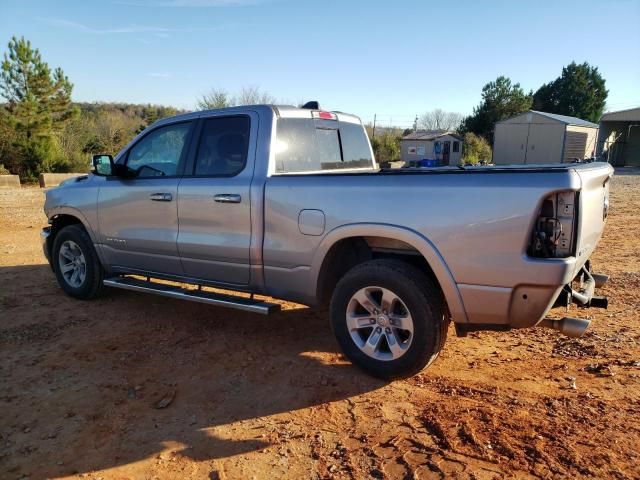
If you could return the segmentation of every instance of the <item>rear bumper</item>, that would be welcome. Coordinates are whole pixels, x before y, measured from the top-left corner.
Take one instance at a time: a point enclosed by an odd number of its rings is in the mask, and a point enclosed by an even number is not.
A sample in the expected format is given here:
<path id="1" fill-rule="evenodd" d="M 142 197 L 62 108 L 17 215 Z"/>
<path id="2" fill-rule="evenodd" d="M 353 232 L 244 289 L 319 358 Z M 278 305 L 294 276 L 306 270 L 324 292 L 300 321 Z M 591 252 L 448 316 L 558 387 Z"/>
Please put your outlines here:
<path id="1" fill-rule="evenodd" d="M 523 267 L 527 273 L 527 282 L 511 287 L 505 287 L 465 284 L 458 284 L 469 324 L 488 325 L 501 325 L 507 328 L 524 328 L 534 326 L 545 317 L 565 285 L 573 280 L 578 263 L 575 257 L 544 259 L 535 259 L 526 257 Z"/>
<path id="2" fill-rule="evenodd" d="M 474 285 L 458 285 L 463 300 L 469 323 L 479 325 L 501 325 L 507 328 L 524 328 L 533 326 L 543 319 L 554 304 L 555 300 L 563 289 L 563 285 L 555 286 L 523 285 L 513 288 L 509 288 Z"/>
<path id="3" fill-rule="evenodd" d="M 589 273 L 589 265 L 581 266 L 577 276 L 574 274 L 575 260 L 564 263 L 566 270 L 564 274 L 557 272 L 553 282 L 548 285 L 519 285 L 514 288 L 458 284 L 468 319 L 467 330 L 493 329 L 502 330 L 514 328 L 525 328 L 537 325 L 545 318 L 551 308 L 559 306 L 568 306 L 571 302 L 583 307 L 607 308 L 607 298 L 594 295 L 595 288 L 601 286 L 608 277 L 601 275 L 593 275 Z M 574 280 L 579 283 L 574 290 L 572 287 Z"/>

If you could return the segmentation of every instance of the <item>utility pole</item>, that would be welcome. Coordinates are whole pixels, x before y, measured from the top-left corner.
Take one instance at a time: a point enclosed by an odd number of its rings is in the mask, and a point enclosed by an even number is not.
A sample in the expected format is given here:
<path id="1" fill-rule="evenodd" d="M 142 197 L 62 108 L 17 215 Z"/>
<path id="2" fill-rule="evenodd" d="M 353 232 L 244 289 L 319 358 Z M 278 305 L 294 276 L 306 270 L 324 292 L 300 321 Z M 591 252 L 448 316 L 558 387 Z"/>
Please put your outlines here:
<path id="1" fill-rule="evenodd" d="M 377 114 L 374 114 L 373 128 L 372 133 L 372 138 L 376 138 L 375 137 L 376 120 Z"/>
<path id="2" fill-rule="evenodd" d="M 418 117 L 417 114 L 416 114 L 413 127 L 414 132 L 417 132 L 418 121 Z"/>

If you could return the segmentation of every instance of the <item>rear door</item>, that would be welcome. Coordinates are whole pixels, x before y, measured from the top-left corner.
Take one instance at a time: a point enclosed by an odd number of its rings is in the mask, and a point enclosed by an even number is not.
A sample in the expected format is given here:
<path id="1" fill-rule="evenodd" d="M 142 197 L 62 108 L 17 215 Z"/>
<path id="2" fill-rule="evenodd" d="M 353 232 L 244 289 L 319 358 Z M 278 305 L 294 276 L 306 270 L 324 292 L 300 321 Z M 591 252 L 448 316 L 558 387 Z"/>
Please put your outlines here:
<path id="1" fill-rule="evenodd" d="M 99 235 L 102 249 L 109 265 L 130 270 L 142 270 L 168 274 L 181 275 L 182 270 L 177 247 L 178 225 L 177 206 L 178 186 L 186 155 L 187 146 L 190 139 L 193 122 L 181 122 L 159 127 L 149 131 L 134 144 L 121 159 L 131 173 L 131 178 L 108 177 L 100 187 L 98 198 Z"/>
<path id="2" fill-rule="evenodd" d="M 201 119 L 196 136 L 197 142 L 192 150 L 186 172 L 178 188 L 178 200 L 179 222 L 178 247 L 185 275 L 191 277 L 219 283 L 235 285 L 248 285 L 250 280 L 251 215 L 250 189 L 254 168 L 258 122 L 258 116 L 251 112 L 239 115 L 219 115 Z"/>

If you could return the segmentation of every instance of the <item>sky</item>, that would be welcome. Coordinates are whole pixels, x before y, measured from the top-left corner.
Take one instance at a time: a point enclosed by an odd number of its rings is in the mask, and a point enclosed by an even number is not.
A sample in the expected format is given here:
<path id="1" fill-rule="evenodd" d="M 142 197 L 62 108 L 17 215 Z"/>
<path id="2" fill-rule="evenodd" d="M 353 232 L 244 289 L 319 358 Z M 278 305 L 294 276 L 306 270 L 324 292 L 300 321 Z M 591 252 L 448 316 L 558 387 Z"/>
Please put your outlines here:
<path id="1" fill-rule="evenodd" d="M 323 108 L 357 114 L 367 123 L 376 115 L 379 125 L 411 126 L 416 115 L 438 108 L 468 115 L 480 101 L 482 85 L 504 74 L 528 91 L 556 78 L 570 61 L 587 62 L 599 68 L 609 90 L 608 111 L 640 106 L 640 0 L 607 1 L 603 0 L 469 1 L 444 2 L 385 0 L 323 0 L 0 0 L 0 53 L 13 35 L 28 38 L 52 67 L 60 66 L 74 84 L 73 97 L 76 101 L 106 101 L 170 105 L 193 110 L 198 97 L 214 88 L 234 93 L 244 86 L 260 87 L 285 104 L 318 99 Z"/>

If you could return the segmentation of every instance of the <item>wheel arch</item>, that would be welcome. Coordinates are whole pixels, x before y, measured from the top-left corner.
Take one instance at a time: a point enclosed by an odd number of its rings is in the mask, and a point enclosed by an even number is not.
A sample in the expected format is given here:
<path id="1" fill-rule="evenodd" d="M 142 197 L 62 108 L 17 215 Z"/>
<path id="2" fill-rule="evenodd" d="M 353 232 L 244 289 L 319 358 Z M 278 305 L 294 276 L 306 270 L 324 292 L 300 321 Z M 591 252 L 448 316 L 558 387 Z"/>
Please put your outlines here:
<path id="1" fill-rule="evenodd" d="M 348 269 L 373 257 L 372 239 L 380 239 L 379 245 L 389 244 L 400 248 L 388 248 L 390 256 L 401 257 L 406 255 L 406 259 L 425 263 L 421 265 L 426 273 L 432 277 L 440 288 L 442 292 L 452 319 L 455 323 L 467 323 L 467 318 L 462 299 L 454 279 L 442 256 L 430 240 L 416 231 L 395 225 L 359 223 L 341 226 L 328 233 L 317 248 L 311 264 L 311 290 L 316 293 L 318 303 L 324 302 L 337 281 Z"/>
<path id="2" fill-rule="evenodd" d="M 96 239 L 93 230 L 90 228 L 89 223 L 84 215 L 78 210 L 72 207 L 65 206 L 63 207 L 57 207 L 49 212 L 49 222 L 52 226 L 52 237 L 62 228 L 68 225 L 75 224 L 81 224 L 91 239 L 93 243 L 96 243 Z M 56 224 L 60 226 L 60 227 L 56 229 Z"/>
<path id="3" fill-rule="evenodd" d="M 96 244 L 94 233 L 90 227 L 88 222 L 81 212 L 71 207 L 61 207 L 49 212 L 49 222 L 51 226 L 50 234 L 47 239 L 47 248 L 51 259 L 51 254 L 56 235 L 65 227 L 71 225 L 78 225 L 82 226 L 89 236 L 93 244 Z M 100 253 L 98 250 L 98 258 L 102 259 Z"/>

